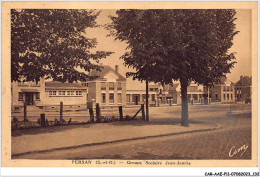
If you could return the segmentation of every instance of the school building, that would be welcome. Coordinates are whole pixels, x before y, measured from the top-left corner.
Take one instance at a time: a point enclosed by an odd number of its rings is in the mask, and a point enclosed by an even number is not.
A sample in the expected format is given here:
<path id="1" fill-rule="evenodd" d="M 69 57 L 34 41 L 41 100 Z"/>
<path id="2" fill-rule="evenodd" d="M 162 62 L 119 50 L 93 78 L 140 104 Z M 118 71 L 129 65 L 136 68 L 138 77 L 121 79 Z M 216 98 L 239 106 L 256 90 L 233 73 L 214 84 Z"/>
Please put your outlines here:
<path id="1" fill-rule="evenodd" d="M 247 99 L 251 99 L 252 91 L 252 77 L 246 76 L 240 76 L 240 80 L 239 81 L 235 83 L 235 91 L 236 101 L 246 101 Z"/>
<path id="2" fill-rule="evenodd" d="M 214 86 L 209 88 L 209 95 L 212 102 L 228 103 L 235 102 L 235 94 L 234 83 L 226 78 L 227 77 L 222 77 L 219 82 L 215 83 L 214 82 Z M 208 92 L 208 88 L 204 87 L 205 98 L 206 97 L 207 97 Z"/>
<path id="3" fill-rule="evenodd" d="M 40 79 L 39 83 L 33 82 L 12 82 L 11 86 L 12 106 L 23 106 L 24 103 L 29 106 L 38 106 L 55 105 L 59 105 L 61 101 L 65 105 L 71 105 L 86 104 L 87 96 L 87 87 L 79 83 L 63 83 L 59 82 L 45 81 L 44 79 Z"/>
<path id="4" fill-rule="evenodd" d="M 92 71 L 88 74 L 92 76 L 97 76 L 97 78 L 93 80 L 89 80 L 85 82 L 73 83 L 65 83 L 41 80 L 37 83 L 33 82 L 12 82 L 11 93 L 12 91 L 12 106 L 22 106 L 24 102 L 28 105 L 40 106 L 57 105 L 61 102 L 65 105 L 80 105 L 90 103 L 94 106 L 97 102 L 102 107 L 111 106 L 117 106 L 138 105 L 146 103 L 146 94 L 145 83 L 140 83 L 139 81 L 133 82 L 131 78 L 126 78 L 118 72 L 119 69 L 117 65 L 113 68 L 103 64 L 101 71 Z M 229 103 L 239 99 L 242 100 L 250 96 L 251 90 L 250 84 L 247 78 L 241 79 L 235 84 L 224 77 L 219 82 L 214 84 L 214 87 L 209 88 L 209 93 L 211 101 L 214 102 Z M 175 82 L 171 85 L 162 85 L 153 83 L 149 83 L 148 90 L 149 88 L 149 96 L 148 101 L 149 105 L 154 106 L 164 104 L 181 104 L 181 87 L 179 82 Z M 192 83 L 187 87 L 188 102 L 194 104 L 201 104 L 207 98 L 208 92 L 208 88 L 202 86 L 194 83 Z"/>
<path id="5" fill-rule="evenodd" d="M 99 76 L 96 79 L 81 83 L 88 88 L 88 91 L 87 102 L 91 102 L 94 106 L 95 103 L 99 103 L 101 107 L 110 106 L 125 106 L 126 104 L 126 78 L 119 74 L 118 70 L 118 66 L 116 65 L 115 69 L 111 68 L 110 66 L 102 65 L 102 67 L 101 71 L 92 71 L 88 74 L 91 76 Z"/>

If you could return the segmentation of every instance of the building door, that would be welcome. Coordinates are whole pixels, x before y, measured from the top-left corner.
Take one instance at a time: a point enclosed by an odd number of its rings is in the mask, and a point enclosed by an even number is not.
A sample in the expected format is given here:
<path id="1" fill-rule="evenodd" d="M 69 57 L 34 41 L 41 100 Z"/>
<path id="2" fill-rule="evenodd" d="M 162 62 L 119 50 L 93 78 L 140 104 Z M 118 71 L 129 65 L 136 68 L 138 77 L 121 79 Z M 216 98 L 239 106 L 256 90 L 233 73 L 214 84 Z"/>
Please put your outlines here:
<path id="1" fill-rule="evenodd" d="M 138 105 L 138 96 L 135 96 L 135 105 Z"/>
<path id="2" fill-rule="evenodd" d="M 140 100 L 140 95 L 136 94 L 137 95 L 133 95 L 133 101 L 135 105 L 139 105 L 138 104 Z"/>
<path id="3" fill-rule="evenodd" d="M 26 105 L 34 105 L 33 93 L 31 92 L 26 92 L 25 95 L 25 99 Z"/>

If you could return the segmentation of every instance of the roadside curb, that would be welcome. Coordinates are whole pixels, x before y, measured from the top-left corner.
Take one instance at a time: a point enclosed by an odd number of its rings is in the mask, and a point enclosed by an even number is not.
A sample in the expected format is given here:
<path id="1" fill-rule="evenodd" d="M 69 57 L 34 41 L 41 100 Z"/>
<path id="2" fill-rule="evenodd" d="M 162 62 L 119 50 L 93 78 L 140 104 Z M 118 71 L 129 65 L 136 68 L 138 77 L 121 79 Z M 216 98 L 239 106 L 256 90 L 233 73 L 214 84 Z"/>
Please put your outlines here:
<path id="1" fill-rule="evenodd" d="M 98 145 L 102 145 L 116 143 L 128 141 L 131 141 L 145 139 L 151 138 L 164 137 L 169 136 L 186 134 L 191 133 L 203 132 L 221 129 L 222 125 L 217 123 L 217 126 L 212 128 L 202 129 L 188 131 L 182 132 L 169 133 L 165 134 L 156 135 L 140 137 L 130 138 L 123 139 L 117 140 L 109 141 L 94 143 L 83 144 L 79 145 L 63 147 L 55 148 L 50 149 L 46 150 L 32 151 L 20 153 L 10 155 L 12 156 L 10 157 L 14 158 L 23 155 L 38 153 L 50 152 L 58 150 L 63 150 L 75 148 L 85 147 Z"/>

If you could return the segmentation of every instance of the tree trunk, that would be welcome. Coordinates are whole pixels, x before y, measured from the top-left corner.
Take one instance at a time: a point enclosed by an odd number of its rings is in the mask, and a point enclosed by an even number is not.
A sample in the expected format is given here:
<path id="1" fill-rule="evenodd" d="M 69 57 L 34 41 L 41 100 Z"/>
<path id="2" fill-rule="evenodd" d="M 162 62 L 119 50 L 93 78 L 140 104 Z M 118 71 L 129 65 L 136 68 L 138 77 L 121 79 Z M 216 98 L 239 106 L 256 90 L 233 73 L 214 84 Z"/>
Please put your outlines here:
<path id="1" fill-rule="evenodd" d="M 182 105 L 182 110 L 181 125 L 184 126 L 189 126 L 188 119 L 189 118 L 188 113 L 188 106 L 187 91 L 188 84 L 187 81 L 183 81 L 182 79 L 181 84 L 181 89 Z"/>
<path id="2" fill-rule="evenodd" d="M 146 121 L 149 121 L 149 100 L 148 87 L 148 81 L 146 81 Z"/>

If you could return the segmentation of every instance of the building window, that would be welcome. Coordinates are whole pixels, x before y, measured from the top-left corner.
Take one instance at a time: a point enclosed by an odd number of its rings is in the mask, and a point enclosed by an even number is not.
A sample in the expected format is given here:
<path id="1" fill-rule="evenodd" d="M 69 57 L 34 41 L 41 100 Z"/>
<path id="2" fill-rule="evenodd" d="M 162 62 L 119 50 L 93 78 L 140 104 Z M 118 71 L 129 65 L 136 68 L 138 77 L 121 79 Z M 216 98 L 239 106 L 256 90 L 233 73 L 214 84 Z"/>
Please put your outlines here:
<path id="1" fill-rule="evenodd" d="M 155 89 L 151 88 L 150 87 L 150 91 L 153 91 Z"/>
<path id="2" fill-rule="evenodd" d="M 223 87 L 223 91 L 226 91 L 226 87 L 224 85 Z"/>
<path id="3" fill-rule="evenodd" d="M 71 91 L 71 95 L 74 95 L 74 91 Z"/>
<path id="4" fill-rule="evenodd" d="M 225 96 L 225 94 L 223 94 L 224 101 L 226 99 Z"/>
<path id="5" fill-rule="evenodd" d="M 130 94 L 127 94 L 126 96 L 127 102 L 130 102 Z"/>
<path id="6" fill-rule="evenodd" d="M 82 95 L 82 91 L 76 91 L 76 95 Z"/>
<path id="7" fill-rule="evenodd" d="M 58 95 L 61 95 L 61 91 L 58 91 Z"/>
<path id="8" fill-rule="evenodd" d="M 114 103 L 114 95 L 115 94 L 111 93 L 109 95 L 109 103 Z"/>
<path id="9" fill-rule="evenodd" d="M 121 83 L 118 83 L 117 88 L 117 90 L 122 90 L 122 86 Z"/>
<path id="10" fill-rule="evenodd" d="M 122 103 L 122 97 L 121 93 L 118 93 L 118 103 Z"/>
<path id="11" fill-rule="evenodd" d="M 67 91 L 67 95 L 71 95 L 71 91 Z"/>
<path id="12" fill-rule="evenodd" d="M 38 91 L 36 94 L 36 99 L 39 100 L 40 98 L 40 93 Z"/>
<path id="13" fill-rule="evenodd" d="M 65 95 L 65 91 L 62 91 L 62 95 Z"/>
<path id="14" fill-rule="evenodd" d="M 56 91 L 54 91 L 53 90 L 52 95 L 56 95 Z"/>
<path id="15" fill-rule="evenodd" d="M 101 90 L 106 90 L 106 83 L 105 82 L 101 82 Z"/>
<path id="16" fill-rule="evenodd" d="M 218 94 L 215 94 L 215 98 L 218 99 Z"/>
<path id="17" fill-rule="evenodd" d="M 113 82 L 109 82 L 109 90 L 114 90 L 114 83 Z"/>
<path id="18" fill-rule="evenodd" d="M 19 92 L 18 94 L 19 100 L 23 100 L 23 93 Z"/>
<path id="19" fill-rule="evenodd" d="M 231 100 L 233 100 L 233 94 L 231 92 L 230 96 L 231 94 Z"/>
<path id="20" fill-rule="evenodd" d="M 49 91 L 49 95 L 52 95 L 52 91 Z"/>
<path id="21" fill-rule="evenodd" d="M 152 101 L 155 101 L 155 94 L 152 94 Z"/>
<path id="22" fill-rule="evenodd" d="M 146 98 L 146 95 L 143 94 L 142 96 L 142 100 L 143 102 Z"/>
<path id="23" fill-rule="evenodd" d="M 230 86 L 227 86 L 227 91 L 231 90 L 230 89 L 229 90 Z"/>
<path id="24" fill-rule="evenodd" d="M 102 93 L 102 103 L 106 103 L 106 94 L 104 93 Z"/>
<path id="25" fill-rule="evenodd" d="M 227 94 L 227 100 L 229 100 L 229 94 Z"/>

